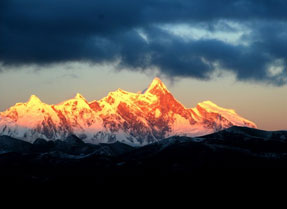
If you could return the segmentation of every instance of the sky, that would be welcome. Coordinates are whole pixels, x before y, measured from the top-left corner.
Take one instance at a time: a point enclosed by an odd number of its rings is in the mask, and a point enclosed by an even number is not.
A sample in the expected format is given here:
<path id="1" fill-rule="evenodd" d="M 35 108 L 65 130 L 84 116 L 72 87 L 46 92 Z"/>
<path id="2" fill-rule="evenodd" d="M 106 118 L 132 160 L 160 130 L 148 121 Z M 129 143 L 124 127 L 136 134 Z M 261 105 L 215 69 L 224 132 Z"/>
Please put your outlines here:
<path id="1" fill-rule="evenodd" d="M 155 76 L 160 77 L 177 99 L 187 107 L 193 107 L 199 102 L 210 100 L 223 107 L 235 109 L 239 114 L 256 123 L 259 128 L 269 130 L 287 129 L 287 0 L 162 0 L 94 0 L 51 0 L 47 1 L 29 0 L 1 0 L 0 5 L 0 112 L 18 102 L 26 102 L 31 94 L 37 94 L 45 103 L 54 104 L 72 97 L 78 92 L 85 96 L 88 100 L 101 99 L 109 92 L 119 88 L 133 92 L 144 90 Z"/>

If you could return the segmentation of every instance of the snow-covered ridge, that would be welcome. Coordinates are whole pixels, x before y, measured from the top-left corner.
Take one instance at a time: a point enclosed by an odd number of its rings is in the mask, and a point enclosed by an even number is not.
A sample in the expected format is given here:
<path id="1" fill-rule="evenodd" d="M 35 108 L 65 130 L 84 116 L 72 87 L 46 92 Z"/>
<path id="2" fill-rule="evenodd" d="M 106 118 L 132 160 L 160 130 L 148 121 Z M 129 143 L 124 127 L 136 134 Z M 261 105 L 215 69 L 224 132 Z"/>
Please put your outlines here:
<path id="1" fill-rule="evenodd" d="M 145 145 L 173 135 L 198 136 L 207 134 L 234 126 L 245 126 L 254 128 L 257 126 L 252 122 L 245 119 L 237 114 L 234 110 L 222 108 L 211 102 L 207 101 L 200 103 L 194 108 L 185 108 L 181 103 L 176 100 L 159 78 L 155 78 L 146 90 L 142 93 L 132 93 L 119 89 L 110 93 L 105 97 L 100 100 L 89 102 L 79 93 L 73 98 L 56 105 L 50 105 L 43 103 L 37 96 L 32 95 L 27 103 L 18 103 L 5 111 L 0 113 L 0 135 L 5 135 L 31 142 L 35 141 L 38 137 L 48 140 L 64 139 L 71 134 L 75 134 L 85 142 L 94 143 L 111 143 L 118 141 L 133 145 Z"/>

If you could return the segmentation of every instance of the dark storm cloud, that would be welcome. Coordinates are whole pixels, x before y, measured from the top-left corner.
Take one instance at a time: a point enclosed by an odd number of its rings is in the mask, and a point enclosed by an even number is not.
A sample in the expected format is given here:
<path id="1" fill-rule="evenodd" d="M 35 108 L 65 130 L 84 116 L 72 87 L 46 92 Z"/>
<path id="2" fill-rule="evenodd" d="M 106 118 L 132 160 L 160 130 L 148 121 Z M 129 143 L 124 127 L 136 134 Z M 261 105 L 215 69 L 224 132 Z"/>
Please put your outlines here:
<path id="1" fill-rule="evenodd" d="M 270 76 L 267 70 L 276 60 L 287 60 L 287 1 L 283 0 L 149 0 L 142 1 L 132 0 L 84 0 L 51 0 L 47 1 L 31 0 L 1 0 L 0 5 L 0 62 L 4 65 L 43 64 L 61 63 L 69 61 L 87 61 L 93 63 L 120 61 L 119 67 L 126 67 L 132 70 L 143 70 L 155 67 L 168 76 L 185 77 L 193 77 L 201 79 L 209 79 L 215 69 L 215 63 L 221 68 L 235 73 L 239 80 L 250 80 L 261 81 L 281 85 L 286 83 L 285 73 Z M 159 27 L 165 25 L 185 24 L 194 27 L 200 27 L 211 32 L 220 31 L 228 32 L 236 30 L 227 22 L 237 23 L 250 29 L 250 33 L 244 35 L 240 38 L 249 44 L 233 44 L 213 38 L 185 39 Z M 146 37 L 139 34 L 139 29 Z"/>

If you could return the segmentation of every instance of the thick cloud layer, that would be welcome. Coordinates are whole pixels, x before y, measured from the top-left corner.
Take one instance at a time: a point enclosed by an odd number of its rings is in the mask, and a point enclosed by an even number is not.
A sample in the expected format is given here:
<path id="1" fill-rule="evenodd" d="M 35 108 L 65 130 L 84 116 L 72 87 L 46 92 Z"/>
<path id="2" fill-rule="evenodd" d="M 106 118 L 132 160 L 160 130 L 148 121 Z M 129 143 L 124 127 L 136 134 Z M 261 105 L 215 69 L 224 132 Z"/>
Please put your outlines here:
<path id="1" fill-rule="evenodd" d="M 261 81 L 278 85 L 283 85 L 287 83 L 287 71 L 282 70 L 286 66 L 287 58 L 287 1 L 283 0 L 147 0 L 84 0 L 51 0 L 47 1 L 31 0 L 1 0 L 0 5 L 0 62 L 6 65 L 40 64 L 51 64 L 72 61 L 87 61 L 93 63 L 119 62 L 119 67 L 124 67 L 133 70 L 159 69 L 161 73 L 173 77 L 193 77 L 201 79 L 210 79 L 215 70 L 222 69 L 233 72 L 239 80 Z M 183 25 L 212 34 L 207 37 L 198 32 L 199 38 L 191 35 L 188 39 L 173 32 L 174 26 Z M 241 35 L 235 42 L 231 43 L 223 39 L 231 32 Z M 212 35 L 217 33 L 221 33 L 221 38 Z"/>

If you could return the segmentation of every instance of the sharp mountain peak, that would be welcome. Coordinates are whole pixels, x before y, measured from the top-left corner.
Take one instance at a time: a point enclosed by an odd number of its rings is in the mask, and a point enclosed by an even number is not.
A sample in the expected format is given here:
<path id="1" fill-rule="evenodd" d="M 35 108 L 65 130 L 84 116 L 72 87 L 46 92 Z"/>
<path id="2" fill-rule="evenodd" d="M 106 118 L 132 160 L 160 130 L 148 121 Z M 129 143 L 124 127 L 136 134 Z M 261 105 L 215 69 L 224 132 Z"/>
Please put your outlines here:
<path id="1" fill-rule="evenodd" d="M 161 78 L 155 77 L 149 86 L 144 92 L 145 93 L 150 93 L 155 94 L 159 93 L 164 92 L 164 93 L 169 92 L 167 88 L 164 83 L 159 79 Z"/>
<path id="2" fill-rule="evenodd" d="M 40 97 L 35 96 L 37 95 L 32 94 L 29 99 L 27 103 L 30 104 L 35 104 L 42 103 L 42 101 L 38 98 Z"/>
<path id="3" fill-rule="evenodd" d="M 78 100 L 82 100 L 87 101 L 84 96 L 79 93 L 78 92 L 74 98 L 74 99 Z"/>

